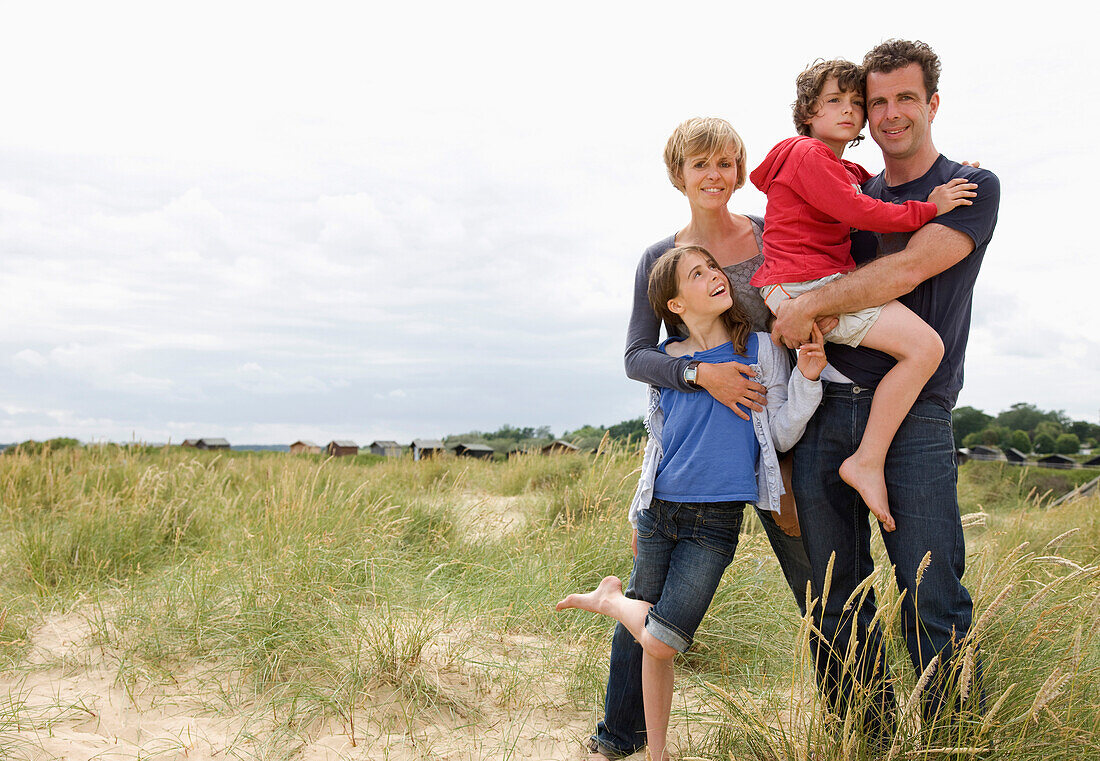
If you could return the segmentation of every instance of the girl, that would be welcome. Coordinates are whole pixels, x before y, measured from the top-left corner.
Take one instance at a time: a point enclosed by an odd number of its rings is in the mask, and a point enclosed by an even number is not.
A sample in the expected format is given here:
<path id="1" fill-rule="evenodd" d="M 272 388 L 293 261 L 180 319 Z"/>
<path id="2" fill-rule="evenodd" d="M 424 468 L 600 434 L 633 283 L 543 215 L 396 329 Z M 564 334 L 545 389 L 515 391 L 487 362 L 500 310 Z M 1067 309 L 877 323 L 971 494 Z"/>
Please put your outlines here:
<path id="1" fill-rule="evenodd" d="M 751 367 L 766 390 L 767 403 L 747 421 L 709 395 L 650 387 L 650 403 L 646 422 L 649 434 L 639 485 L 630 508 L 630 520 L 638 532 L 633 584 L 639 600 L 624 596 L 619 578 L 607 576 L 592 593 L 567 595 L 555 608 L 579 608 L 612 616 L 628 630 L 642 647 L 642 692 L 648 743 L 653 760 L 667 759 L 666 739 L 673 684 L 672 656 L 687 650 L 736 547 L 745 505 L 757 502 L 761 508 L 777 512 L 782 491 L 776 448 L 787 450 L 798 440 L 822 396 L 818 377 L 826 362 L 819 329 L 814 328 L 813 342 L 800 348 L 797 371 L 791 374 L 785 351 L 776 347 L 764 333 L 752 333 L 744 313 L 733 298 L 726 274 L 704 247 L 692 245 L 670 249 L 654 263 L 648 282 L 648 299 L 659 319 L 687 329 L 687 337 L 672 336 L 660 346 L 667 355 L 714 363 L 735 361 Z"/>

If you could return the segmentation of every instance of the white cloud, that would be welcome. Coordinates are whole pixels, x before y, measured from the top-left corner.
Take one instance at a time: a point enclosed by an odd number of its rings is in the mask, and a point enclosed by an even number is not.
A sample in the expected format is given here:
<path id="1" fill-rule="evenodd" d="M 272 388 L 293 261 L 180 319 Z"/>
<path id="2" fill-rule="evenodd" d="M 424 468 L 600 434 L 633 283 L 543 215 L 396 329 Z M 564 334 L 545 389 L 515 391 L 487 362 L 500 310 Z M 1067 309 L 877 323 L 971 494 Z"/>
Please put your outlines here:
<path id="1" fill-rule="evenodd" d="M 790 87 L 797 70 L 817 56 L 857 57 L 893 30 L 931 42 L 945 60 L 936 144 L 953 157 L 978 158 L 1002 178 L 1001 220 L 979 281 L 964 398 L 989 411 L 1022 399 L 1095 418 L 1095 307 L 1086 287 L 1100 271 L 1075 220 L 1091 218 L 1091 194 L 1074 184 L 1098 161 L 1086 134 L 1064 126 L 1096 122 L 1087 69 L 1078 59 L 1084 32 L 1045 17 L 1024 22 L 951 3 L 856 15 L 826 41 L 816 23 L 798 22 L 798 8 L 747 11 L 722 2 L 695 9 L 718 45 L 701 66 L 685 21 L 658 4 L 558 5 L 552 14 L 496 3 L 431 8 L 321 3 L 304 15 L 273 7 L 198 3 L 181 10 L 141 3 L 70 9 L 63 20 L 31 3 L 12 9 L 0 34 L 0 64 L 25 74 L 9 82 L 0 172 L 0 350 L 12 371 L 0 440 L 46 434 L 158 439 L 229 431 L 238 440 L 407 438 L 511 423 L 568 426 L 633 418 L 642 408 L 640 386 L 623 378 L 621 356 L 636 261 L 644 247 L 686 223 L 684 199 L 668 184 L 659 155 L 670 129 L 685 116 L 710 113 L 730 117 L 748 143 L 751 164 L 789 130 Z M 982 61 L 998 61 L 997 75 L 1026 91 L 1044 91 L 1044 108 L 1021 108 L 974 58 L 974 28 L 982 29 Z M 747 187 L 734 198 L 735 210 L 761 212 L 764 196 Z M 869 140 L 851 155 L 875 171 L 882 162 Z M 749 29 L 784 29 L 784 45 L 775 47 L 770 34 L 741 34 Z M 362 29 L 379 31 L 364 45 Z"/>

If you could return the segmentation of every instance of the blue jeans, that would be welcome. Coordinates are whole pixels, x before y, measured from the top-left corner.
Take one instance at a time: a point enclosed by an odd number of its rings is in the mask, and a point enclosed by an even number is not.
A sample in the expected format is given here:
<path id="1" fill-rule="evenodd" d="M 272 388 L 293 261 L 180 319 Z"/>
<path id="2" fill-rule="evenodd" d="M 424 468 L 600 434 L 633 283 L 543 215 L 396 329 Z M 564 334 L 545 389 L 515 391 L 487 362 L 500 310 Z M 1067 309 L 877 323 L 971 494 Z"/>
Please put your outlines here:
<path id="1" fill-rule="evenodd" d="M 869 511 L 857 492 L 839 479 L 838 466 L 859 447 L 873 398 L 873 389 L 845 384 L 827 384 L 822 403 L 795 449 L 793 480 L 805 548 L 812 564 L 814 593 L 822 591 L 831 554 L 836 553 L 827 601 L 813 613 L 823 638 L 813 640 L 818 683 L 834 711 L 846 712 L 855 680 L 867 687 L 873 699 L 862 705 L 862 725 L 872 736 L 893 730 L 894 697 L 879 625 L 870 626 L 877 607 L 872 589 L 860 604 L 843 609 L 854 589 L 873 571 Z M 935 403 L 918 401 L 904 420 L 891 445 L 884 468 L 895 532 L 881 532 L 899 589 L 904 594 L 901 623 L 912 664 L 919 674 L 938 653 L 941 662 L 924 694 L 926 716 L 938 713 L 951 690 L 955 649 L 971 627 L 972 599 L 962 583 L 965 549 L 956 492 L 957 471 L 950 412 Z M 842 667 L 852 635 L 857 638 L 857 656 L 850 671 Z M 918 567 L 929 551 L 932 559 L 917 584 Z"/>
<path id="2" fill-rule="evenodd" d="M 624 626 L 618 623 L 613 634 L 604 716 L 591 740 L 602 754 L 612 759 L 626 757 L 642 749 L 646 743 L 644 712 L 641 681 L 642 648 Z M 800 538 L 786 536 L 775 522 L 770 511 L 756 509 L 800 610 L 805 611 L 805 590 L 811 575 L 810 565 Z M 629 584 L 623 592 L 632 599 L 648 599 L 638 592 L 638 582 L 645 572 L 639 573 L 639 562 L 636 557 Z M 642 543 L 639 537 L 639 558 Z"/>

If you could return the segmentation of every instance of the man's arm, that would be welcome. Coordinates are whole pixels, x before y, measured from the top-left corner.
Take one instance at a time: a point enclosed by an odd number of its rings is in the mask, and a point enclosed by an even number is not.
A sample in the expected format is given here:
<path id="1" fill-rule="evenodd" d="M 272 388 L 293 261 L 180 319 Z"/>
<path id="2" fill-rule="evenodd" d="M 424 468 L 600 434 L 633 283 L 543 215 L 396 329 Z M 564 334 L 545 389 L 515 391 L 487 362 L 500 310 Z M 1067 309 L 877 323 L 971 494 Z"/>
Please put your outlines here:
<path id="1" fill-rule="evenodd" d="M 906 248 L 893 254 L 880 257 L 831 283 L 780 304 L 772 334 L 774 339 L 780 340 L 792 349 L 809 339 L 813 321 L 820 316 L 850 313 L 866 308 L 884 304 L 911 291 L 922 282 L 952 267 L 974 250 L 974 241 L 965 233 L 934 222 L 924 226 L 911 237 Z"/>

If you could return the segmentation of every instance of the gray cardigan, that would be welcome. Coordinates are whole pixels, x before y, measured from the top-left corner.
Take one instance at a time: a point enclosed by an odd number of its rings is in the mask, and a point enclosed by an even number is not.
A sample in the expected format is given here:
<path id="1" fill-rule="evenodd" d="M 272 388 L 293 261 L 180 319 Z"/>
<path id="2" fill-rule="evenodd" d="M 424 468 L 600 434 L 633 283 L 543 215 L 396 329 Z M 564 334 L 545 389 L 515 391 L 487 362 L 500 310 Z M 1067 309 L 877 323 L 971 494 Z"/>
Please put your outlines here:
<path id="1" fill-rule="evenodd" d="M 768 333 L 758 333 L 758 362 L 752 366 L 757 380 L 767 388 L 767 404 L 760 412 L 752 411 L 751 418 L 760 450 L 756 471 L 759 508 L 779 512 L 780 498 L 784 491 L 776 449 L 783 451 L 790 450 L 802 435 L 809 420 L 823 397 L 821 380 L 810 381 L 796 368 L 791 373 L 786 351 L 776 346 Z M 629 520 L 636 528 L 639 511 L 647 509 L 652 500 L 657 467 L 663 455 L 662 438 L 664 415 L 660 405 L 660 390 L 651 385 L 649 389 L 649 403 L 645 423 L 649 433 L 638 486 L 629 510 Z"/>

